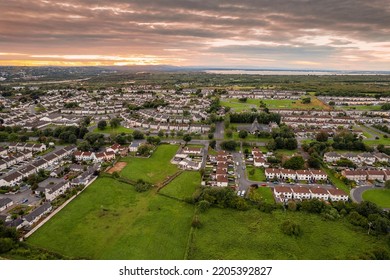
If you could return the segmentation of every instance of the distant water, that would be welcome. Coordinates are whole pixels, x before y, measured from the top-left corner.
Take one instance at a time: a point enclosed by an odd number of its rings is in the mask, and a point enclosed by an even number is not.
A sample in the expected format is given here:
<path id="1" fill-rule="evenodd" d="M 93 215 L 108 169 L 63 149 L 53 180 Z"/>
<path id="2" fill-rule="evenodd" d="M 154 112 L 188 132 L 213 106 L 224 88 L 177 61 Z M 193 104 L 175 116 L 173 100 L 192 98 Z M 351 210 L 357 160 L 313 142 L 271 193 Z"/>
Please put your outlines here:
<path id="1" fill-rule="evenodd" d="M 204 70 L 208 73 L 219 74 L 238 74 L 243 75 L 241 74 L 250 75 L 390 75 L 390 71 L 322 71 L 300 70 Z"/>

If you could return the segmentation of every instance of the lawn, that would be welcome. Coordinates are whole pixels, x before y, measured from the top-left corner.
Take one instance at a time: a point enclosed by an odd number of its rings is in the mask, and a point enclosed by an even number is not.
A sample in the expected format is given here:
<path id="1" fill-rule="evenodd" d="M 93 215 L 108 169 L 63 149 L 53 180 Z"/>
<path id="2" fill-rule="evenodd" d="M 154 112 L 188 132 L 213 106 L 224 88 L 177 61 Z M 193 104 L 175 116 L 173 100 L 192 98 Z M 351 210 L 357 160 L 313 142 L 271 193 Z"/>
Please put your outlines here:
<path id="1" fill-rule="evenodd" d="M 372 140 L 363 140 L 364 143 L 371 146 L 376 146 L 382 144 L 386 146 L 390 145 L 390 138 L 388 138 L 380 137 L 380 139 Z"/>
<path id="2" fill-rule="evenodd" d="M 201 178 L 200 173 L 196 171 L 185 171 L 177 177 L 171 182 L 162 189 L 161 188 L 160 193 L 173 197 L 181 199 L 191 198 L 196 189 L 200 186 L 201 182 L 200 183 Z"/>
<path id="3" fill-rule="evenodd" d="M 266 181 L 266 177 L 265 174 L 264 169 L 256 167 L 250 166 L 248 166 L 247 169 L 247 176 L 249 180 L 254 181 L 259 181 L 263 182 Z M 251 170 L 255 169 L 255 172 L 252 176 L 250 173 Z"/>
<path id="4" fill-rule="evenodd" d="M 287 99 L 283 100 L 265 99 L 248 99 L 245 103 L 241 102 L 234 98 L 230 99 L 225 99 L 221 100 L 221 106 L 226 106 L 231 108 L 236 112 L 241 112 L 247 110 L 249 111 L 252 108 L 258 108 L 260 104 L 260 100 L 261 100 L 266 104 L 268 109 L 299 109 L 306 110 L 317 109 L 324 110 L 322 109 L 328 110 L 331 108 L 315 97 L 311 95 L 311 103 L 307 104 L 303 104 L 300 100 L 291 100 Z"/>
<path id="5" fill-rule="evenodd" d="M 271 139 L 272 138 L 260 138 L 255 135 L 248 133 L 248 136 L 245 138 L 240 138 L 238 132 L 233 132 L 233 133 L 232 137 L 228 137 L 225 132 L 224 139 L 227 140 L 244 141 L 262 142 L 268 143 Z"/>
<path id="6" fill-rule="evenodd" d="M 107 127 L 103 130 L 98 129 L 100 128 L 96 128 L 92 131 L 94 132 L 99 133 L 118 134 L 125 133 L 130 134 L 128 133 L 133 133 L 134 130 L 132 129 L 121 126 L 116 127 L 118 128 Z"/>
<path id="7" fill-rule="evenodd" d="M 373 202 L 374 203 L 381 207 L 386 208 L 390 208 L 390 189 L 372 189 L 364 192 L 363 191 L 363 196 L 362 194 L 364 200 Z"/>
<path id="8" fill-rule="evenodd" d="M 350 193 L 350 188 L 338 178 L 336 178 L 329 168 L 322 167 L 324 168 L 321 169 L 327 173 L 328 177 L 328 178 L 334 186 L 335 186 L 339 189 L 343 190 L 344 191 L 348 194 Z"/>
<path id="9" fill-rule="evenodd" d="M 330 221 L 323 220 L 322 216 L 298 212 L 291 212 L 275 211 L 271 214 L 263 213 L 255 209 L 244 211 L 212 208 L 200 216 L 200 220 L 203 225 L 200 229 L 194 231 L 192 246 L 189 255 L 189 259 L 220 259 L 250 259 L 254 260 L 271 259 L 285 259 L 290 260 L 299 259 L 303 260 L 310 259 L 330 259 L 357 259 L 360 255 L 377 247 L 387 247 L 384 241 L 368 234 L 363 230 L 351 225 L 346 220 Z M 282 233 L 280 226 L 285 220 L 290 220 L 300 224 L 303 232 L 302 236 L 298 238 L 291 237 Z"/>
<path id="10" fill-rule="evenodd" d="M 81 195 L 73 201 L 30 237 L 27 242 L 33 245 L 77 259 L 183 259 L 185 252 L 193 214 L 193 206 L 155 194 L 152 190 L 146 193 L 137 193 L 132 186 L 107 178 L 100 178 L 95 182 Z"/>
<path id="11" fill-rule="evenodd" d="M 349 106 L 337 106 L 336 109 L 350 110 L 373 111 L 380 111 L 381 109 L 381 105 L 353 105 Z"/>
<path id="12" fill-rule="evenodd" d="M 275 150 L 274 153 L 277 154 L 277 153 L 280 154 L 287 156 L 292 156 L 298 152 L 298 150 L 297 149 L 293 150 L 281 149 L 277 149 L 279 150 Z"/>
<path id="13" fill-rule="evenodd" d="M 173 157 L 178 149 L 178 145 L 163 144 L 163 145 L 158 146 L 157 150 L 154 152 L 150 158 L 144 158 L 128 157 L 120 159 L 128 163 L 124 169 L 120 173 L 121 176 L 134 180 L 142 179 L 146 181 L 150 182 L 154 184 L 163 182 L 167 177 L 174 174 L 178 170 L 177 166 L 170 163 L 170 161 Z"/>
<path id="14" fill-rule="evenodd" d="M 254 190 L 256 196 L 258 196 L 262 198 L 265 202 L 270 203 L 275 203 L 274 197 L 273 196 L 273 192 L 271 188 L 267 187 L 263 187 L 259 186 L 258 188 Z"/>

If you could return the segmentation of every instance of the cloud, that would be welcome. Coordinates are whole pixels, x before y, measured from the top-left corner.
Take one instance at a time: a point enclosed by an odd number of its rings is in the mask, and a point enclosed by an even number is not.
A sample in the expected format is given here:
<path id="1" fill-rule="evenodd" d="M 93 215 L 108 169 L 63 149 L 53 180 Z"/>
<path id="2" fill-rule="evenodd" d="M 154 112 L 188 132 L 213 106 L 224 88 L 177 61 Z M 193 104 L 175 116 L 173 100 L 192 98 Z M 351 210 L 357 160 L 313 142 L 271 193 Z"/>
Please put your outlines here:
<path id="1" fill-rule="evenodd" d="M 85 0 L 70 0 L 65 3 L 48 0 L 41 1 L 11 0 L 0 2 L 0 50 L 4 53 L 20 53 L 30 55 L 32 60 L 44 59 L 38 55 L 53 55 L 49 61 L 56 59 L 71 62 L 65 56 L 92 55 L 83 62 L 106 61 L 101 56 L 142 57 L 149 56 L 162 59 L 152 61 L 157 63 L 161 61 L 191 65 L 206 65 L 211 63 L 221 66 L 237 62 L 250 64 L 252 58 L 267 65 L 278 63 L 277 67 L 309 61 L 324 67 L 336 67 L 332 60 L 336 57 L 340 59 L 337 68 L 341 68 L 352 61 L 346 52 L 353 51 L 353 66 L 363 68 L 367 66 L 383 69 L 389 69 L 389 48 L 379 47 L 390 43 L 390 7 L 387 0 L 322 0 L 243 0 L 239 1 L 161 0 L 148 1 L 142 0 L 103 0 L 99 1 Z M 367 58 L 377 60 L 374 65 L 365 62 Z M 383 57 L 383 61 L 377 61 L 378 57 Z M 80 62 L 73 57 L 73 61 Z"/>

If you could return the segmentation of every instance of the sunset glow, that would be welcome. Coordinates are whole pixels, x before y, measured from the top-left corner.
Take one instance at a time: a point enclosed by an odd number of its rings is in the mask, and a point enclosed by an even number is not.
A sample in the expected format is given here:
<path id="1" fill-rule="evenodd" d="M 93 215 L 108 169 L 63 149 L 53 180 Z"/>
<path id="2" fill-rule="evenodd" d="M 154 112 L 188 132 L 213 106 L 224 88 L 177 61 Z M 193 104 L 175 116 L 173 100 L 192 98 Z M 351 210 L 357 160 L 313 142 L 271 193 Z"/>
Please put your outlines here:
<path id="1" fill-rule="evenodd" d="M 125 1 L 116 0 L 108 1 L 70 0 L 65 3 L 54 1 L 0 0 L 0 65 L 21 65 L 25 66 L 56 65 L 64 66 L 137 65 L 159 65 L 267 68 L 302 68 L 360 70 L 390 70 L 390 9 L 386 0 L 309 1 L 298 0 L 286 1 L 279 0 L 273 1 L 243 0 L 238 5 L 236 1 L 197 1 L 193 0 Z"/>

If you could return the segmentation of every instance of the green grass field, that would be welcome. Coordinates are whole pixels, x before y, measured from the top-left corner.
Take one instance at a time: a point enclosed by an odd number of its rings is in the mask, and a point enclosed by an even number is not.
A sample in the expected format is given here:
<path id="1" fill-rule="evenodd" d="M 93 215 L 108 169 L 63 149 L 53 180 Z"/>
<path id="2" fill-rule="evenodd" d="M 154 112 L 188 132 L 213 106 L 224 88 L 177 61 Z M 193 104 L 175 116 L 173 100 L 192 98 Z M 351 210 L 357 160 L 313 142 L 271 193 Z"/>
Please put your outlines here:
<path id="1" fill-rule="evenodd" d="M 364 143 L 371 146 L 376 146 L 382 144 L 386 146 L 389 146 L 390 144 L 390 138 L 388 138 L 380 137 L 380 139 L 372 140 L 363 140 Z"/>
<path id="2" fill-rule="evenodd" d="M 126 128 L 122 126 L 120 126 L 116 128 L 112 128 L 108 126 L 103 130 L 98 129 L 100 128 L 95 128 L 93 131 L 93 132 L 100 133 L 117 134 L 124 133 L 130 134 L 128 133 L 133 133 L 134 130 L 132 129 Z"/>
<path id="3" fill-rule="evenodd" d="M 178 170 L 177 166 L 170 163 L 170 161 L 173 157 L 178 149 L 179 145 L 171 145 L 167 144 L 165 145 L 160 145 L 150 158 L 142 158 L 130 157 L 122 158 L 121 161 L 128 162 L 126 166 L 120 173 L 120 175 L 126 178 L 134 180 L 142 179 L 153 184 L 160 183 L 166 179 L 169 176 L 173 174 Z"/>
<path id="4" fill-rule="evenodd" d="M 162 189 L 161 188 L 160 193 L 173 197 L 181 199 L 191 198 L 196 189 L 200 186 L 201 182 L 200 183 L 201 178 L 200 173 L 196 171 L 185 171 L 177 177 L 171 182 Z"/>
<path id="5" fill-rule="evenodd" d="M 275 201 L 273 195 L 272 189 L 268 187 L 263 187 L 259 186 L 258 188 L 254 190 L 255 194 L 262 198 L 265 202 L 270 203 L 275 203 Z"/>
<path id="6" fill-rule="evenodd" d="M 336 106 L 336 109 L 351 110 L 355 110 L 360 111 L 358 110 L 365 111 L 380 111 L 381 109 L 381 105 L 352 105 L 350 106 Z"/>
<path id="7" fill-rule="evenodd" d="M 291 259 L 355 259 L 365 252 L 377 247 L 383 247 L 387 246 L 384 242 L 373 236 L 367 235 L 365 231 L 352 226 L 346 221 L 326 221 L 317 215 L 298 212 L 290 212 L 276 211 L 271 214 L 263 213 L 255 209 L 243 212 L 233 210 L 212 208 L 200 216 L 203 227 L 194 231 L 193 242 L 189 256 L 190 259 L 217 259 L 221 260 L 228 259 Z M 291 220 L 301 225 L 303 235 L 298 238 L 287 236 L 281 232 L 280 225 L 286 220 Z"/>
<path id="8" fill-rule="evenodd" d="M 193 214 L 193 206 L 170 199 L 156 194 L 152 191 L 145 193 L 137 193 L 132 186 L 107 178 L 100 178 L 95 182 L 84 192 L 61 211 L 27 240 L 30 244 L 74 258 L 101 259 L 183 259 L 186 247 Z"/>
<path id="9" fill-rule="evenodd" d="M 300 109 L 304 110 L 317 109 L 330 109 L 330 107 L 319 100 L 313 96 L 310 98 L 312 99 L 311 103 L 307 104 L 303 104 L 300 100 L 287 100 L 289 99 L 284 100 L 262 99 L 261 100 L 266 104 L 269 109 Z M 238 99 L 233 98 L 231 99 L 225 99 L 221 100 L 221 106 L 230 107 L 233 111 L 237 112 L 248 111 L 252 108 L 256 108 L 259 109 L 260 99 L 248 99 L 246 103 L 238 101 Z"/>
<path id="10" fill-rule="evenodd" d="M 364 191 L 362 196 L 365 201 L 370 201 L 376 204 L 381 207 L 386 208 L 390 208 L 390 189 L 371 189 L 371 190 Z"/>
<path id="11" fill-rule="evenodd" d="M 329 168 L 322 168 L 322 170 L 326 172 L 330 181 L 331 181 L 333 185 L 340 189 L 344 191 L 348 194 L 350 193 L 350 188 L 345 184 L 338 178 L 336 178 Z"/>
<path id="12" fill-rule="evenodd" d="M 246 172 L 247 172 L 247 176 L 249 180 L 254 181 L 262 181 L 262 182 L 266 181 L 266 177 L 265 174 L 264 169 L 257 167 L 248 166 Z M 250 173 L 251 170 L 255 169 L 255 172 L 252 176 Z"/>

